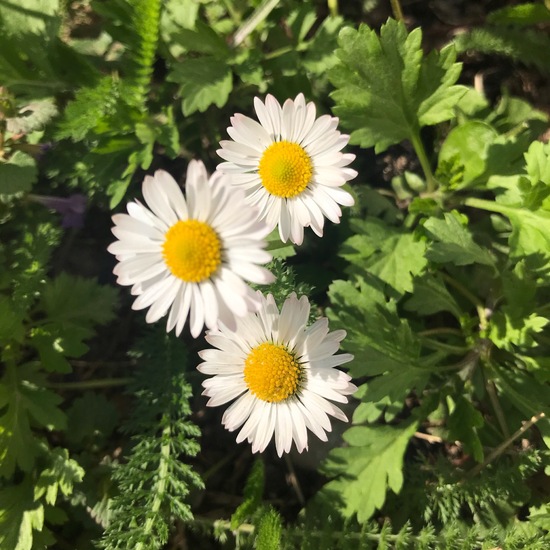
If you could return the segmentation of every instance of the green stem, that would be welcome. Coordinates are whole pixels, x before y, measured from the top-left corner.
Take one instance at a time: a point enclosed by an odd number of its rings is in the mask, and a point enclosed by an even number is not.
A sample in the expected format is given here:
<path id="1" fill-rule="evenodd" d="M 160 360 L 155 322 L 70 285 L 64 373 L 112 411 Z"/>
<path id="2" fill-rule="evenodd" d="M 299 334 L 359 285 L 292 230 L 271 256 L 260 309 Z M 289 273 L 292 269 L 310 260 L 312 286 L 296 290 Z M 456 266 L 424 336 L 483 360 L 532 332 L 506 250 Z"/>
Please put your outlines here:
<path id="1" fill-rule="evenodd" d="M 451 334 L 459 336 L 463 336 L 462 331 L 458 329 L 447 327 L 438 327 L 440 328 L 428 329 L 423 331 L 417 332 L 418 336 L 429 336 L 441 334 Z"/>
<path id="2" fill-rule="evenodd" d="M 468 197 L 463 202 L 464 205 L 479 209 L 500 213 L 506 215 L 512 210 L 508 207 L 500 204 L 493 201 L 475 198 L 476 197 Z"/>
<path id="3" fill-rule="evenodd" d="M 100 379 L 72 382 L 50 382 L 45 384 L 45 386 L 52 389 L 69 390 L 83 390 L 103 388 L 124 386 L 130 383 L 135 379 L 132 378 L 110 378 L 106 379 Z"/>
<path id="4" fill-rule="evenodd" d="M 484 306 L 480 300 L 463 285 L 455 279 L 444 272 L 440 272 L 443 279 L 457 290 L 475 306 L 480 321 L 479 326 L 481 332 L 487 328 L 487 314 Z"/>
<path id="5" fill-rule="evenodd" d="M 504 436 L 505 437 L 509 437 L 510 435 L 504 412 L 500 404 L 494 382 L 491 380 L 487 380 L 486 385 L 486 389 L 498 422 Z"/>
<path id="6" fill-rule="evenodd" d="M 457 346 L 437 341 L 426 337 L 422 337 L 421 340 L 422 343 L 425 347 L 436 350 L 441 350 L 457 354 L 462 354 L 468 352 L 470 348 L 463 346 Z"/>
<path id="7" fill-rule="evenodd" d="M 545 417 L 545 412 L 541 412 L 535 415 L 501 444 L 490 453 L 483 463 L 477 465 L 466 474 L 466 478 L 471 478 L 477 475 L 485 467 L 503 453 L 509 445 L 510 445 L 519 437 L 540 420 Z"/>
<path id="8" fill-rule="evenodd" d="M 337 17 L 339 12 L 338 5 L 338 0 L 327 0 L 327 4 L 331 17 Z"/>
<path id="9" fill-rule="evenodd" d="M 171 448 L 170 442 L 171 430 L 170 423 L 162 430 L 161 440 L 166 442 L 162 444 L 161 448 L 159 468 L 157 474 L 157 481 L 153 489 L 155 494 L 151 508 L 152 513 L 148 518 L 144 526 L 144 533 L 148 534 L 152 531 L 155 514 L 159 511 L 164 499 L 164 497 L 168 480 L 169 469 L 168 464 Z M 136 550 L 141 550 L 144 548 L 142 543 L 138 543 L 136 546 Z"/>
<path id="10" fill-rule="evenodd" d="M 398 21 L 404 21 L 404 15 L 399 0 L 390 0 L 390 2 L 394 16 L 394 18 Z"/>
<path id="11" fill-rule="evenodd" d="M 237 30 L 234 34 L 232 40 L 232 46 L 235 47 L 242 43 L 248 35 L 252 33 L 263 20 L 266 19 L 269 14 L 278 4 L 280 0 L 264 0 L 256 9 L 252 14 Z"/>
<path id="12" fill-rule="evenodd" d="M 419 134 L 416 133 L 411 136 L 411 142 L 415 150 L 417 156 L 421 165 L 426 181 L 427 187 L 426 189 L 428 193 L 432 193 L 437 189 L 437 184 L 432 171 L 429 160 L 426 153 L 424 146 L 420 138 Z"/>

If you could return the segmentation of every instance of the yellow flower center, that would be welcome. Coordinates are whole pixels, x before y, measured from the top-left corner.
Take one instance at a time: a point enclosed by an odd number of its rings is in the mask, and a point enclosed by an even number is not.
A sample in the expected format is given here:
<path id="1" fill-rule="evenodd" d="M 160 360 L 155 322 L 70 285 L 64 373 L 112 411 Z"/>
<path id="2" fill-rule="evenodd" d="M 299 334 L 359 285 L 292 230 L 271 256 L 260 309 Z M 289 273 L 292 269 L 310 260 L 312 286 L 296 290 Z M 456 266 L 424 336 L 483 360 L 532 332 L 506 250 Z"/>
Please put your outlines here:
<path id="1" fill-rule="evenodd" d="M 253 395 L 264 401 L 276 403 L 283 401 L 298 392 L 302 378 L 302 368 L 293 355 L 284 346 L 271 343 L 263 343 L 252 349 L 245 360 L 244 375 L 245 383 Z"/>
<path id="2" fill-rule="evenodd" d="M 172 225 L 166 233 L 162 251 L 165 262 L 172 274 L 186 282 L 200 282 L 208 278 L 217 270 L 221 263 L 221 244 L 218 236 L 209 224 L 192 219 L 186 221 L 181 220 Z"/>
<path id="3" fill-rule="evenodd" d="M 310 157 L 300 145 L 287 141 L 280 141 L 272 144 L 265 150 L 260 160 L 258 172 L 265 189 L 273 195 L 284 198 L 294 197 L 302 193 L 310 182 L 313 174 L 313 167 Z"/>

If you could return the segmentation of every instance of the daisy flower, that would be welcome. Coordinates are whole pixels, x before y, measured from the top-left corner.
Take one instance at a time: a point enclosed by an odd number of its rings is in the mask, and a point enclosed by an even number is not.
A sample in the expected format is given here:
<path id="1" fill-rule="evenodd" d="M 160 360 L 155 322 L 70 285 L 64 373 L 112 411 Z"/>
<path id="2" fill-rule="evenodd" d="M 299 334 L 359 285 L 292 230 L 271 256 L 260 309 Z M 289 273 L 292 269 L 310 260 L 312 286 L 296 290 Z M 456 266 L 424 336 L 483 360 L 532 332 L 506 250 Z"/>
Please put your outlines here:
<path id="1" fill-rule="evenodd" d="M 339 205 L 350 206 L 354 204 L 353 197 L 340 187 L 357 175 L 356 171 L 346 166 L 354 160 L 355 155 L 342 153 L 341 149 L 348 143 L 350 137 L 337 131 L 338 118 L 326 115 L 316 118 L 316 109 L 312 101 L 306 104 L 303 94 L 299 94 L 295 100 L 288 99 L 282 107 L 273 96 L 267 95 L 265 103 L 255 97 L 254 104 L 259 122 L 238 113 L 231 118 L 231 126 L 226 130 L 233 141 L 221 141 L 218 155 L 226 161 L 217 166 L 219 170 L 230 175 L 232 183 L 243 188 L 246 192 L 249 203 L 258 207 L 261 219 L 265 219 L 271 230 L 278 226 L 281 239 L 284 243 L 290 238 L 293 243 L 302 244 L 304 228 L 310 226 L 319 237 L 323 235 L 324 217 L 338 224 L 342 213 Z"/>
<path id="2" fill-rule="evenodd" d="M 131 294 L 138 296 L 131 307 L 136 310 L 149 308 L 145 320 L 152 324 L 168 313 L 167 330 L 180 334 L 186 321 L 190 316 L 190 333 L 197 338 L 205 324 L 209 328 L 215 328 L 219 319 L 227 326 L 235 326 L 235 318 L 258 308 L 260 303 L 256 294 L 244 281 L 265 284 L 275 279 L 271 273 L 258 265 L 271 261 L 271 255 L 264 250 L 269 229 L 259 221 L 255 210 L 244 206 L 244 194 L 227 184 L 227 178 L 218 172 L 209 179 L 203 162 L 192 160 L 188 167 L 185 197 L 174 179 L 166 172 L 158 169 L 153 176 L 146 176 L 143 183 L 143 195 L 150 210 L 138 201 L 127 204 L 128 214 L 117 214 L 112 218 L 115 225 L 111 230 L 118 240 L 108 247 L 109 252 L 116 255 L 118 263 L 113 270 L 120 285 L 132 285 Z"/>
<path id="3" fill-rule="evenodd" d="M 329 333 L 328 320 L 323 318 L 306 328 L 310 310 L 309 300 L 304 296 L 298 300 L 295 293 L 290 295 L 279 312 L 272 295 L 265 297 L 258 291 L 261 304 L 259 311 L 238 319 L 234 333 L 221 323 L 218 330 L 207 332 L 206 340 L 217 349 L 207 349 L 198 353 L 204 362 L 197 367 L 200 372 L 213 376 L 203 382 L 203 395 L 210 397 L 207 406 L 219 406 L 236 399 L 223 414 L 222 423 L 230 432 L 240 428 L 237 443 L 247 439 L 252 445 L 252 452 L 263 452 L 273 437 L 278 455 L 290 452 L 293 440 L 299 453 L 308 448 L 308 429 L 323 441 L 327 441 L 326 432 L 332 431 L 329 415 L 347 422 L 345 414 L 331 402 L 347 403 L 347 397 L 357 389 L 348 374 L 334 368 L 351 360 L 353 356 L 349 354 L 334 355 L 346 333 L 343 329 Z"/>

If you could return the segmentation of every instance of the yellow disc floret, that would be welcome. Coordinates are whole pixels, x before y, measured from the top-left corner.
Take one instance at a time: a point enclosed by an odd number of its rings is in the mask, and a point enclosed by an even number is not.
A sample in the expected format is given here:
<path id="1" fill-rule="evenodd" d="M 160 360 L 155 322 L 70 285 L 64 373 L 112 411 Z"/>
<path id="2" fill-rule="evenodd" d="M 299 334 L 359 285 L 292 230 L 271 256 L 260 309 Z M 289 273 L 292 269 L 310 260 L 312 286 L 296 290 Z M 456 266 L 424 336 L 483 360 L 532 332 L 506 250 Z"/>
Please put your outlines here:
<path id="1" fill-rule="evenodd" d="M 263 186 L 270 194 L 283 198 L 290 198 L 298 195 L 304 191 L 310 182 L 313 174 L 313 168 L 311 160 L 308 154 L 299 144 L 287 141 L 280 141 L 272 144 L 265 150 L 260 160 L 258 171 Z"/>
<path id="2" fill-rule="evenodd" d="M 186 282 L 201 282 L 214 274 L 221 264 L 221 244 L 218 236 L 211 226 L 206 223 L 192 219 L 186 221 L 181 220 L 172 225 L 166 233 L 162 251 L 165 262 L 172 274 Z"/>
<path id="3" fill-rule="evenodd" d="M 284 346 L 265 342 L 252 349 L 245 360 L 244 373 L 244 380 L 251 393 L 261 400 L 274 403 L 280 402 L 296 394 L 299 390 L 302 377 L 302 367 L 293 355 Z"/>

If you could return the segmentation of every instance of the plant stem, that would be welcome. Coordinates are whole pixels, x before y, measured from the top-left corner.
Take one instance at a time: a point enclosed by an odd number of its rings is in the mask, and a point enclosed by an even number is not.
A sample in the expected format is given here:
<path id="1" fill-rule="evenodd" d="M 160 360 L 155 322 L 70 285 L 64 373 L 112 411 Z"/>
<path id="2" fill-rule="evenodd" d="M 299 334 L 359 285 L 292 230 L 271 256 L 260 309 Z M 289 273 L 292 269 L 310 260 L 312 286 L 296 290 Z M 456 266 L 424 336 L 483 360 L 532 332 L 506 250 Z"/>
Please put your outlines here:
<path id="1" fill-rule="evenodd" d="M 441 271 L 441 275 L 446 282 L 447 282 L 457 290 L 475 306 L 480 321 L 479 326 L 481 332 L 487 328 L 487 316 L 485 308 L 480 300 L 463 285 L 455 279 L 447 274 Z"/>
<path id="2" fill-rule="evenodd" d="M 496 416 L 504 437 L 509 437 L 510 433 L 506 421 L 505 415 L 500 404 L 494 382 L 491 380 L 487 380 L 486 387 L 487 392 Z"/>
<path id="3" fill-rule="evenodd" d="M 256 28 L 269 14 L 278 4 L 280 0 L 264 0 L 256 9 L 252 14 L 237 30 L 234 34 L 231 43 L 233 47 L 235 47 L 242 43 L 248 35 L 252 33 Z"/>
<path id="4" fill-rule="evenodd" d="M 476 197 L 468 197 L 463 202 L 464 205 L 479 209 L 500 213 L 506 215 L 512 210 L 508 207 L 500 204 L 493 201 L 475 198 Z"/>
<path id="5" fill-rule="evenodd" d="M 437 184 L 435 179 L 423 144 L 418 133 L 414 133 L 411 137 L 411 142 L 414 148 L 420 163 L 423 170 L 427 185 L 426 189 L 428 193 L 432 193 L 437 189 Z"/>
<path id="6" fill-rule="evenodd" d="M 394 17 L 397 21 L 404 21 L 404 17 L 402 9 L 399 0 L 390 0 L 390 2 Z"/>
<path id="7" fill-rule="evenodd" d="M 327 0 L 327 4 L 331 17 L 335 17 L 338 16 L 338 0 Z"/>
<path id="8" fill-rule="evenodd" d="M 466 478 L 471 478 L 478 474 L 481 470 L 503 453 L 506 448 L 513 443 L 513 442 L 541 419 L 545 417 L 545 412 L 541 412 L 535 415 L 501 444 L 490 453 L 483 463 L 477 465 L 466 474 Z"/>
<path id="9" fill-rule="evenodd" d="M 164 497 L 168 480 L 168 460 L 170 456 L 171 448 L 170 442 L 171 430 L 170 423 L 162 431 L 161 439 L 168 442 L 163 443 L 161 447 L 161 452 L 160 461 L 156 478 L 157 480 L 153 489 L 155 494 L 151 508 L 153 514 L 148 517 L 143 529 L 145 534 L 149 534 L 152 530 L 154 519 L 154 515 L 159 511 L 164 499 Z M 136 546 L 136 550 L 141 550 L 143 547 L 143 543 L 139 542 Z"/>
<path id="10" fill-rule="evenodd" d="M 107 379 L 100 379 L 72 382 L 50 382 L 45 384 L 45 386 L 52 389 L 71 390 L 83 390 L 103 388 L 124 386 L 135 380 L 132 378 L 109 378 Z"/>
<path id="11" fill-rule="evenodd" d="M 459 336 L 463 336 L 462 330 L 449 327 L 438 327 L 440 328 L 429 329 L 422 331 L 420 331 L 416 334 L 419 336 L 431 336 L 441 334 L 453 334 Z"/>

